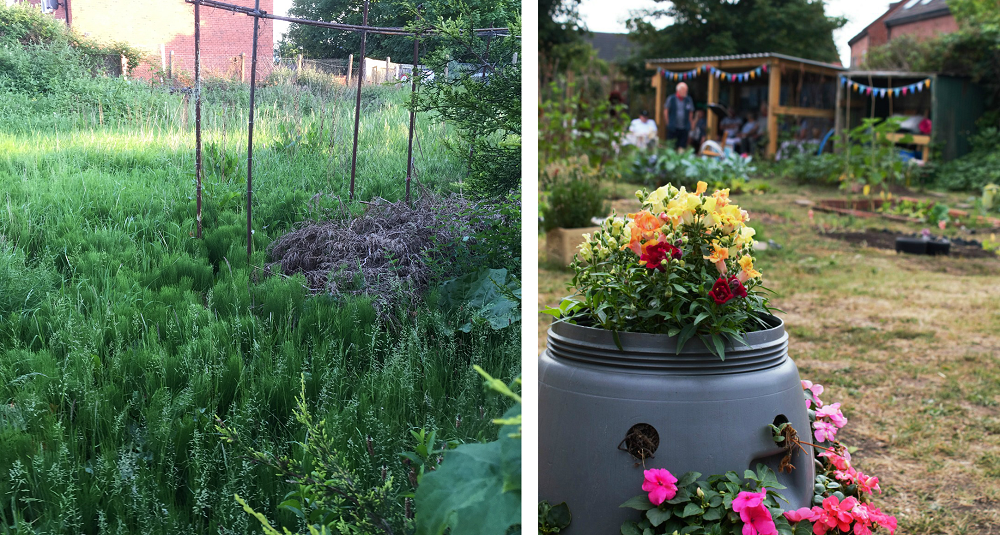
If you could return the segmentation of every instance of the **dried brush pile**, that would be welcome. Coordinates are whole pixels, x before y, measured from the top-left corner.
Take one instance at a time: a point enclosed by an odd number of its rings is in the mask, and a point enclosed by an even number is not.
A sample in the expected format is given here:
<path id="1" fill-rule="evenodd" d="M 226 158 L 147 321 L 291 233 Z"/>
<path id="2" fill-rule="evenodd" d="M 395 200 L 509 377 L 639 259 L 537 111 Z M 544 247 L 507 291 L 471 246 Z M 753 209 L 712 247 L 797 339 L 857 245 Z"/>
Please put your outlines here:
<path id="1" fill-rule="evenodd" d="M 425 198 L 408 207 L 404 202 L 391 203 L 382 199 L 373 200 L 360 217 L 307 222 L 272 243 L 268 271 L 272 273 L 279 271 L 287 275 L 303 272 L 312 291 L 329 293 L 334 295 L 365 294 L 373 297 L 376 307 L 381 309 L 398 299 L 412 305 L 435 277 L 453 276 L 457 273 L 449 273 L 457 249 L 467 248 L 483 233 L 499 224 L 521 224 L 502 220 L 504 216 L 492 205 L 476 202 L 456 196 Z"/>

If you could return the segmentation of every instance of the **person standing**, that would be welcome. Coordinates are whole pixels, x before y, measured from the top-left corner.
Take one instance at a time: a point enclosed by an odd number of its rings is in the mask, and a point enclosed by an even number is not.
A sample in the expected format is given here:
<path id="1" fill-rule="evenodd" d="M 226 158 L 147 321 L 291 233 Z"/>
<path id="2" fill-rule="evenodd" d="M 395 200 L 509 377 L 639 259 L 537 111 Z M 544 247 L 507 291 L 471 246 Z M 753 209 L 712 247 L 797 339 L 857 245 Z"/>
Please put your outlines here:
<path id="1" fill-rule="evenodd" d="M 683 151 L 687 146 L 695 108 L 693 101 L 688 95 L 688 87 L 686 83 L 682 82 L 676 85 L 675 94 L 669 96 L 666 100 L 663 112 L 667 133 L 667 141 L 674 140 L 676 149 Z"/>

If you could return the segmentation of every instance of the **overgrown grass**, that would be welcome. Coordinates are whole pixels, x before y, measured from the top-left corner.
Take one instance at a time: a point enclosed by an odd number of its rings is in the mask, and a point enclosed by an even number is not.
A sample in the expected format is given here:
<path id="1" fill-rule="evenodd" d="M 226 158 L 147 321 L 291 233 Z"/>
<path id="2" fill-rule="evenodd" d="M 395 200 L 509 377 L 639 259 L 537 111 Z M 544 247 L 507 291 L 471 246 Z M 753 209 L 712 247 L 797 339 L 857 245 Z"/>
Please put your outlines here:
<path id="1" fill-rule="evenodd" d="M 203 125 L 205 144 L 204 240 L 195 239 L 194 102 L 140 82 L 95 78 L 99 103 L 45 102 L 22 92 L 0 92 L 0 474 L 0 533 L 250 533 L 259 528 L 232 498 L 237 492 L 255 509 L 294 529 L 295 517 L 276 507 L 290 487 L 218 438 L 216 417 L 264 452 L 289 453 L 302 432 L 291 416 L 302 373 L 313 412 L 325 420 L 345 463 L 366 486 L 388 477 L 405 486 L 407 472 L 397 454 L 411 448 L 408 429 L 435 427 L 444 438 L 471 441 L 495 438 L 493 419 L 503 413 L 507 402 L 485 396 L 474 363 L 507 382 L 519 374 L 518 326 L 498 331 L 479 325 L 466 334 L 454 328 L 465 320 L 430 307 L 376 313 L 369 298 L 310 295 L 301 276 L 263 276 L 268 244 L 304 219 L 323 214 L 359 214 L 365 205 L 348 202 L 354 96 L 346 89 L 275 85 L 259 89 L 254 138 L 253 257 L 246 256 L 246 86 L 219 84 L 206 88 Z M 386 86 L 364 89 L 356 190 L 358 200 L 400 200 L 405 190 L 408 92 Z M 454 133 L 436 118 L 418 116 L 415 157 L 420 185 L 412 185 L 414 195 L 460 192 L 464 165 L 445 147 Z"/>

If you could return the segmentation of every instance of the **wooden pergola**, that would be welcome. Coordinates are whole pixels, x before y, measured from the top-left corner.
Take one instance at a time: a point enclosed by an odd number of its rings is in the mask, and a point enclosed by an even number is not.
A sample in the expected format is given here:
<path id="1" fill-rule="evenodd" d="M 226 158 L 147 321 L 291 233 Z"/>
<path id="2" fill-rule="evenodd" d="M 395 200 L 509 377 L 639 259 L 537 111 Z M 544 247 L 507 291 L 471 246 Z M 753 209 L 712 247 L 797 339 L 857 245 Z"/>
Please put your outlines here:
<path id="1" fill-rule="evenodd" d="M 841 66 L 774 53 L 757 53 L 740 55 L 655 59 L 647 60 L 646 69 L 658 71 L 652 78 L 652 85 L 656 90 L 656 117 L 660 138 L 664 140 L 666 133 L 662 118 L 663 107 L 669 90 L 681 82 L 703 86 L 707 104 L 723 104 L 732 108 L 737 104 L 738 96 L 745 88 L 766 88 L 768 145 L 766 155 L 773 158 L 778 148 L 778 116 L 813 117 L 834 120 L 836 105 L 841 88 L 837 77 L 846 70 Z M 831 95 L 829 99 L 810 102 L 803 96 L 803 82 L 808 74 L 817 79 Z M 712 74 L 711 68 L 733 74 L 753 71 L 760 67 L 764 67 L 760 75 L 755 75 L 743 81 L 732 82 Z M 715 112 L 707 114 L 708 136 L 713 138 L 717 135 L 719 119 Z M 682 79 L 674 79 L 661 73 L 660 69 L 670 73 L 695 71 L 693 76 Z M 722 85 L 736 86 L 729 91 L 729 104 L 719 103 Z"/>

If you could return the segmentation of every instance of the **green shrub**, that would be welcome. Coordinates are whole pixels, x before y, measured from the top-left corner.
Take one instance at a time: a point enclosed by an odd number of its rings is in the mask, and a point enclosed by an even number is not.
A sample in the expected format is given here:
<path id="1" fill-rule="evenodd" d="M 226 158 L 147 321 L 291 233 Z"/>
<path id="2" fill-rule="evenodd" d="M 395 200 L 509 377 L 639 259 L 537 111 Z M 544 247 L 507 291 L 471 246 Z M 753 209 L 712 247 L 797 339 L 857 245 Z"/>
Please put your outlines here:
<path id="1" fill-rule="evenodd" d="M 793 179 L 802 184 L 825 185 L 838 185 L 843 172 L 845 162 L 844 158 L 830 153 L 825 153 L 817 155 L 810 153 L 797 153 L 780 162 L 781 174 Z"/>
<path id="2" fill-rule="evenodd" d="M 996 140 L 1000 133 L 1000 128 L 994 127 L 981 128 L 970 140 L 972 147 L 969 153 L 957 159 L 936 165 L 934 183 L 939 186 L 950 190 L 961 191 L 980 191 L 989 183 L 1000 183 L 1000 151 L 996 147 Z"/>
<path id="3" fill-rule="evenodd" d="M 606 216 L 610 207 L 607 202 L 608 192 L 601 184 L 600 173 L 588 165 L 587 158 L 583 156 L 547 166 L 542 177 L 542 185 L 547 193 L 547 202 L 542 206 L 543 229 L 547 231 L 557 228 L 577 228 L 593 226 L 591 218 Z"/>

